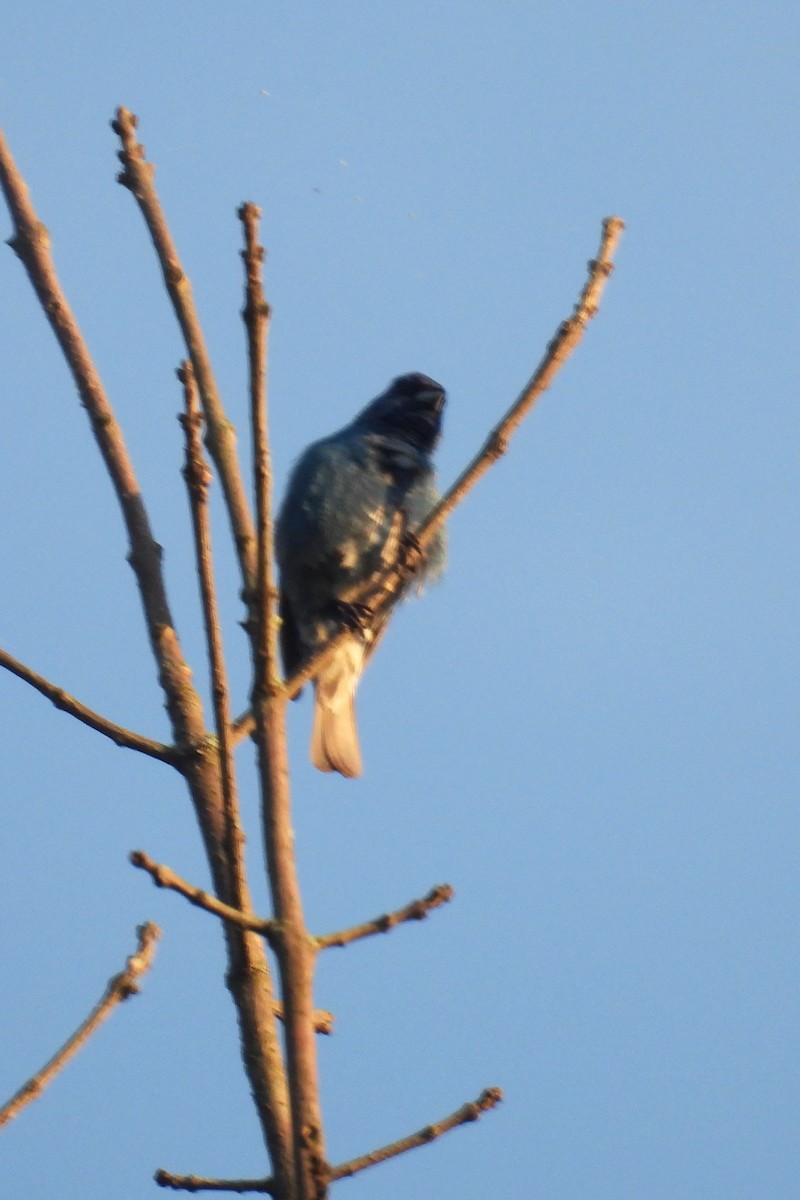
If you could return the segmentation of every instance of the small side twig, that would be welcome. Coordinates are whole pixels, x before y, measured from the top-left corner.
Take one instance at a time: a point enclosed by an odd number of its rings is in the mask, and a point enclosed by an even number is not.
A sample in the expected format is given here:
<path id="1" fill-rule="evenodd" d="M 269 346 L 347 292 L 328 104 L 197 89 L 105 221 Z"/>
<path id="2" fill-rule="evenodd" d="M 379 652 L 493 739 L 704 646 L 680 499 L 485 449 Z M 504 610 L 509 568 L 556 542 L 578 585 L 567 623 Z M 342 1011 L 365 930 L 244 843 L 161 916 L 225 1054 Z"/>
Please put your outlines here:
<path id="1" fill-rule="evenodd" d="M 314 1028 L 317 1033 L 328 1036 L 332 1035 L 334 1031 L 334 1015 L 331 1011 L 322 1009 L 315 1009 L 313 1015 Z M 286 1019 L 283 1004 L 279 1001 L 274 1001 L 273 1006 L 273 1012 L 277 1019 L 282 1022 Z"/>
<path id="2" fill-rule="evenodd" d="M 62 688 L 37 673 L 5 651 L 0 648 L 0 666 L 29 684 L 53 703 L 56 708 L 67 713 L 114 742 L 118 746 L 135 750 L 173 766 L 179 767 L 180 756 L 176 748 L 146 737 L 113 722 L 83 704 Z"/>
<path id="3" fill-rule="evenodd" d="M 603 290 L 613 268 L 613 257 L 625 223 L 618 217 L 609 217 L 603 221 L 601 242 L 597 257 L 589 261 L 589 274 L 572 315 L 559 326 L 534 374 L 501 420 L 490 433 L 481 449 L 414 534 L 421 549 L 425 550 L 446 519 L 487 470 L 506 452 L 511 436 L 545 390 L 549 387 L 558 371 L 582 339 L 588 321 L 596 315 Z M 298 671 L 285 684 L 285 694 L 293 699 L 309 680 L 317 675 L 322 665 L 350 634 L 344 629 L 333 637 Z M 386 570 L 369 593 L 361 598 L 377 618 L 394 597 L 403 579 L 403 565 L 398 563 Z M 237 720 L 237 727 L 244 727 L 244 717 Z"/>
<path id="4" fill-rule="evenodd" d="M 247 710 L 234 719 L 231 725 L 231 740 L 232 746 L 236 746 L 246 737 L 252 733 L 255 727 L 255 721 L 251 708 Z"/>
<path id="5" fill-rule="evenodd" d="M 485 1112 L 495 1107 L 504 1098 L 501 1088 L 494 1087 L 485 1089 L 477 1099 L 464 1105 L 454 1113 L 435 1124 L 431 1124 L 411 1135 L 330 1169 L 329 1179 L 332 1181 L 351 1176 L 363 1170 L 413 1149 L 427 1144 L 460 1125 L 477 1120 Z"/>
<path id="6" fill-rule="evenodd" d="M 154 862 L 143 850 L 137 850 L 130 853 L 129 860 L 133 866 L 146 871 L 152 878 L 156 886 L 175 891 L 186 898 L 190 903 L 242 928 L 261 934 L 269 940 L 274 935 L 275 922 L 244 912 L 219 900 L 208 892 L 186 881 L 167 866 Z"/>
<path id="7" fill-rule="evenodd" d="M 273 1179 L 246 1179 L 232 1180 L 204 1178 L 192 1175 L 177 1175 L 159 1168 L 154 1175 L 154 1180 L 158 1186 L 177 1191 L 186 1191 L 192 1193 L 203 1191 L 222 1191 L 242 1194 L 250 1192 L 275 1195 Z"/>
<path id="8" fill-rule="evenodd" d="M 0 1128 L 14 1119 L 22 1109 L 39 1096 L 52 1080 L 81 1048 L 102 1022 L 107 1018 L 117 1005 L 139 991 L 138 980 L 151 966 L 156 943 L 161 931 L 153 922 L 147 922 L 137 928 L 138 942 L 136 951 L 128 959 L 125 969 L 110 980 L 102 997 L 87 1018 L 54 1056 L 29 1080 L 18 1091 L 0 1110 Z"/>
<path id="9" fill-rule="evenodd" d="M 413 901 L 399 909 L 353 927 L 325 935 L 318 936 L 313 940 L 318 949 L 325 949 L 331 947 L 342 947 L 372 935 L 387 932 L 398 925 L 405 922 L 425 919 L 430 911 L 450 901 L 454 894 L 453 888 L 446 883 L 435 887 L 424 897 Z"/>

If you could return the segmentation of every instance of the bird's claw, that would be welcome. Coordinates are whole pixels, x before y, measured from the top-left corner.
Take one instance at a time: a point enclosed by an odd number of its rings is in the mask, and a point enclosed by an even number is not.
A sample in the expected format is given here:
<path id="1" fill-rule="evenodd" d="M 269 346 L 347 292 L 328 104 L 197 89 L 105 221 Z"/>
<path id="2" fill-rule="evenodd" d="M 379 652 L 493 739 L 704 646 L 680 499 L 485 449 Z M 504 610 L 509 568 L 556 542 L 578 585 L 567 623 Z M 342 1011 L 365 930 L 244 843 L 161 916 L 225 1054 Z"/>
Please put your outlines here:
<path id="1" fill-rule="evenodd" d="M 373 610 L 365 603 L 338 601 L 336 605 L 336 612 L 337 618 L 343 627 L 358 633 L 365 633 L 371 625 L 374 617 Z"/>
<path id="2" fill-rule="evenodd" d="M 416 534 L 407 530 L 401 537 L 399 549 L 399 563 L 402 570 L 409 575 L 414 574 L 424 563 L 426 554 Z"/>

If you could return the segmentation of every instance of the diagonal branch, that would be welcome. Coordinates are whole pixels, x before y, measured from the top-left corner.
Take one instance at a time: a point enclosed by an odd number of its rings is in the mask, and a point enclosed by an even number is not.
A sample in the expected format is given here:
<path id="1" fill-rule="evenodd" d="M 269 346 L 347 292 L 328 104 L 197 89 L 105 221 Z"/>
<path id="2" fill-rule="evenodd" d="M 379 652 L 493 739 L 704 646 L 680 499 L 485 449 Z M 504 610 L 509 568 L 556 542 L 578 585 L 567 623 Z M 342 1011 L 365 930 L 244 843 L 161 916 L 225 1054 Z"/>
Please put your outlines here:
<path id="1" fill-rule="evenodd" d="M 446 883 L 435 887 L 423 898 L 412 901 L 404 907 L 348 929 L 316 937 L 314 941 L 317 948 L 342 947 L 375 934 L 387 932 L 398 925 L 408 921 L 425 919 L 430 911 L 450 901 L 454 894 L 453 888 Z"/>
<path id="2" fill-rule="evenodd" d="M 154 166 L 146 161 L 144 148 L 136 139 L 137 117 L 124 107 L 119 107 L 111 126 L 123 145 L 119 155 L 124 168 L 117 179 L 134 194 L 147 225 L 162 269 L 164 280 L 196 374 L 207 422 L 207 444 L 222 484 L 244 580 L 251 587 L 255 578 L 255 539 L 252 520 L 237 456 L 235 431 L 224 410 L 217 386 L 188 278 L 184 271 L 153 182 Z"/>
<path id="3" fill-rule="evenodd" d="M 162 571 L 160 546 L 154 540 L 138 482 L 119 426 L 84 339 L 55 272 L 47 230 L 39 220 L 4 137 L 0 133 L 0 180 L 16 231 L 9 243 L 23 262 L 39 300 L 66 359 L 109 474 L 121 508 L 130 544 L 129 560 L 137 577 L 148 631 L 167 700 L 168 710 L 179 748 L 194 740 L 187 725 L 186 712 L 193 692 L 170 614 Z"/>
<path id="4" fill-rule="evenodd" d="M 428 1125 L 416 1133 L 335 1167 L 331 1167 L 330 1180 L 336 1180 L 351 1176 L 365 1169 L 428 1143 L 459 1126 L 479 1119 L 483 1113 L 495 1107 L 504 1098 L 501 1088 L 486 1088 L 475 1101 L 467 1103 L 448 1117 L 434 1124 Z"/>
<path id="5" fill-rule="evenodd" d="M 129 860 L 133 866 L 147 872 L 157 887 L 175 891 L 186 898 L 191 904 L 241 928 L 261 934 L 269 941 L 275 937 L 275 922 L 238 909 L 219 900 L 209 893 L 183 879 L 168 866 L 156 863 L 142 849 L 130 852 Z"/>
<path id="6" fill-rule="evenodd" d="M 155 924 L 149 922 L 138 927 L 138 945 L 136 951 L 128 959 L 125 969 L 110 980 L 101 999 L 86 1019 L 55 1055 L 0 1109 L 0 1127 L 14 1119 L 22 1109 L 39 1096 L 52 1080 L 81 1048 L 104 1020 L 109 1016 L 116 1006 L 139 990 L 138 980 L 151 966 L 156 942 L 161 932 Z"/>
<path id="7" fill-rule="evenodd" d="M 450 514 L 487 470 L 503 455 L 513 434 L 581 340 L 589 320 L 596 315 L 603 290 L 613 268 L 613 256 L 625 224 L 619 217 L 608 217 L 603 222 L 601 242 L 597 258 L 590 260 L 588 277 L 571 317 L 563 322 L 550 342 L 543 358 L 530 380 L 501 420 L 490 433 L 484 445 L 414 534 L 423 551 Z M 372 592 L 361 598 L 376 618 L 391 601 L 407 576 L 404 564 L 399 563 L 385 571 Z M 286 694 L 292 699 L 310 679 L 317 675 L 320 667 L 350 634 L 343 629 L 285 683 Z M 245 714 L 236 721 L 237 740 L 247 732 Z"/>
<path id="8" fill-rule="evenodd" d="M 116 745 L 135 750 L 176 767 L 180 765 L 180 756 L 175 748 L 138 734 L 109 720 L 86 706 L 64 690 L 16 659 L 0 648 L 0 665 L 33 687 L 52 702 L 57 709 L 68 713 L 86 725 L 113 741 Z"/>

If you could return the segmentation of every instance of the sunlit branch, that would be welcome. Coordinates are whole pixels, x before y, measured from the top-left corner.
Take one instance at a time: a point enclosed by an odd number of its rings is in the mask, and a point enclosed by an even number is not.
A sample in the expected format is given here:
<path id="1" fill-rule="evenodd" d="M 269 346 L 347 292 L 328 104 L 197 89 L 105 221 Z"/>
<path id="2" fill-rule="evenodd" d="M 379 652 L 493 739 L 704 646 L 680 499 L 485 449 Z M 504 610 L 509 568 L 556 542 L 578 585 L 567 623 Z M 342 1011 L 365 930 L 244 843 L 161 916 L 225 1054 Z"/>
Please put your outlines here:
<path id="1" fill-rule="evenodd" d="M 275 1184 L 271 1178 L 258 1180 L 250 1179 L 229 1180 L 197 1177 L 193 1175 L 188 1176 L 176 1175 L 161 1169 L 155 1172 L 154 1180 L 158 1186 L 177 1191 L 185 1191 L 193 1193 L 204 1191 L 226 1192 L 242 1194 L 247 1193 L 257 1193 L 275 1195 Z"/>
<path id="2" fill-rule="evenodd" d="M 597 258 L 590 260 L 588 277 L 571 317 L 563 322 L 550 342 L 543 358 L 530 380 L 501 420 L 490 433 L 484 445 L 414 534 L 423 552 L 446 519 L 481 477 L 506 451 L 512 435 L 544 391 L 549 387 L 558 371 L 582 339 L 588 321 L 596 314 L 603 290 L 613 268 L 613 255 L 625 224 L 618 216 L 604 219 L 600 247 Z M 361 599 L 376 617 L 391 602 L 407 576 L 404 563 L 387 569 L 372 591 Z M 318 674 L 319 668 L 350 634 L 343 629 L 285 683 L 286 694 L 293 698 L 309 680 Z M 239 718 L 237 727 L 244 724 L 244 718 Z"/>
<path id="3" fill-rule="evenodd" d="M 207 423 L 207 443 L 221 480 L 244 580 L 251 587 L 255 578 L 255 539 L 253 525 L 237 455 L 235 431 L 222 405 L 189 281 L 184 271 L 154 185 L 154 166 L 146 161 L 144 148 L 136 139 L 137 117 L 124 107 L 119 107 L 111 126 L 123 145 L 119 156 L 124 168 L 117 178 L 136 198 L 150 233 L 163 274 L 164 279 L 197 379 Z"/>
<path id="4" fill-rule="evenodd" d="M 196 691 L 171 618 L 162 571 L 161 548 L 153 538 L 140 489 L 117 420 L 54 270 L 47 230 L 39 220 L 6 143 L 0 133 L 0 179 L 15 229 L 10 243 L 26 269 L 43 310 L 65 356 L 122 509 L 130 546 L 129 558 L 141 594 L 145 620 L 169 714 L 173 736 L 201 828 L 215 887 L 228 899 L 227 836 L 217 752 L 208 739 L 201 698 Z M 242 1042 L 242 1056 L 272 1160 L 273 1170 L 282 1187 L 290 1181 L 293 1169 L 288 1095 L 275 1021 L 270 977 L 262 937 L 225 925 L 228 960 L 227 981 L 237 1006 Z M 239 524 L 237 540 L 241 561 L 255 554 L 251 536 Z M 222 439 L 233 455 L 231 430 Z"/>
<path id="5" fill-rule="evenodd" d="M 223 902 L 204 890 L 187 882 L 166 865 L 156 863 L 142 849 L 130 852 L 129 859 L 132 865 L 147 872 L 151 877 L 156 886 L 177 892 L 195 906 L 205 910 L 210 913 L 243 929 L 258 933 L 270 940 L 274 935 L 274 922 L 239 910 Z"/>
<path id="6" fill-rule="evenodd" d="M 113 741 L 116 745 L 134 750 L 174 766 L 179 766 L 180 756 L 175 748 L 138 734 L 109 720 L 86 706 L 64 690 L 16 659 L 0 648 L 0 666 L 29 684 L 52 702 L 56 708 L 69 714 L 86 725 Z"/>
<path id="7" fill-rule="evenodd" d="M 398 925 L 405 922 L 425 919 L 430 911 L 450 901 L 455 893 L 450 885 L 444 884 L 435 887 L 423 898 L 411 902 L 407 905 L 393 912 L 385 914 L 365 923 L 337 932 L 316 937 L 314 941 L 318 948 L 343 947 L 353 942 L 375 934 L 387 932 Z"/>
<path id="8" fill-rule="evenodd" d="M 161 932 L 155 924 L 149 922 L 137 928 L 138 942 L 136 951 L 128 959 L 125 969 L 110 980 L 102 997 L 87 1018 L 61 1048 L 0 1110 L 0 1127 L 14 1119 L 23 1108 L 37 1098 L 53 1079 L 77 1053 L 99 1026 L 121 1002 L 138 991 L 138 980 L 151 966 L 157 939 Z"/>
<path id="9" fill-rule="evenodd" d="M 483 1113 L 495 1107 L 504 1098 L 500 1088 L 487 1088 L 475 1101 L 469 1102 L 452 1114 L 438 1122 L 426 1126 L 417 1132 L 380 1148 L 336 1166 L 328 1166 L 326 1173 L 327 1180 L 331 1182 L 350 1177 L 368 1168 L 431 1142 L 459 1126 L 479 1119 Z M 249 1193 L 274 1194 L 274 1184 L 272 1178 L 229 1180 L 176 1175 L 160 1169 L 154 1177 L 157 1184 L 162 1187 L 192 1192 L 205 1191 L 225 1191 L 237 1193 Z"/>
<path id="10" fill-rule="evenodd" d="M 500 1088 L 488 1088 L 483 1091 L 477 1100 L 466 1104 L 448 1117 L 434 1124 L 426 1126 L 416 1133 L 335 1167 L 331 1168 L 329 1177 L 332 1181 L 351 1176 L 367 1168 L 378 1164 L 413 1149 L 427 1144 L 460 1125 L 477 1120 L 485 1112 L 496 1106 L 504 1098 Z"/>
<path id="11" fill-rule="evenodd" d="M 332 1035 L 334 1031 L 334 1015 L 331 1011 L 323 1009 L 315 1009 L 313 1015 L 313 1020 L 315 1031 L 320 1034 L 328 1036 Z M 279 1020 L 284 1021 L 284 1009 L 282 1003 L 275 1001 L 273 1008 L 274 1014 Z"/>
<path id="12" fill-rule="evenodd" d="M 202 451 L 201 428 L 203 423 L 192 364 L 186 360 L 178 372 L 184 391 L 185 411 L 181 418 L 186 440 L 186 461 L 184 471 L 189 496 L 209 665 L 226 827 L 230 892 L 234 907 L 242 909 L 247 891 L 244 861 L 244 837 L 241 826 L 235 770 L 230 737 L 230 719 L 227 676 L 213 566 L 211 531 L 208 504 L 208 491 L 211 480 L 211 473 Z"/>
<path id="13" fill-rule="evenodd" d="M 259 211 L 255 205 L 244 205 L 239 211 L 245 234 L 246 301 L 243 315 L 248 332 L 251 419 L 257 518 L 257 585 L 248 620 L 254 674 L 250 699 L 254 718 L 268 875 L 274 913 L 279 932 L 275 946 L 280 970 L 294 1154 L 296 1200 L 314 1200 L 323 1193 L 319 1183 L 326 1166 L 318 1079 L 313 997 L 314 948 L 306 928 L 295 858 L 286 738 L 286 699 L 276 679 L 274 602 L 271 485 L 266 389 L 266 338 L 268 310 L 261 282 L 263 251 L 257 240 Z"/>

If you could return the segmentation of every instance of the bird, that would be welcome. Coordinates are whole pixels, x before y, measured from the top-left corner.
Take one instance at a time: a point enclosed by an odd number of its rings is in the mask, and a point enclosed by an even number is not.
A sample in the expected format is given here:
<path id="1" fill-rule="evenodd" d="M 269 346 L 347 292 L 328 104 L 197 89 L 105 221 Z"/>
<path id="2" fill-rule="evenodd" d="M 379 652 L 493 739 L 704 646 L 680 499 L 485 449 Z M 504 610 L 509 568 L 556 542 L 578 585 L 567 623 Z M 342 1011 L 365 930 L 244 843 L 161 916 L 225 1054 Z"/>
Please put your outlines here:
<path id="1" fill-rule="evenodd" d="M 432 455 L 440 436 L 446 396 L 444 388 L 428 376 L 417 372 L 399 376 L 340 430 L 311 444 L 300 456 L 291 473 L 276 523 L 275 540 L 279 579 L 280 645 L 287 678 L 303 667 L 323 645 L 343 629 L 348 630 L 338 649 L 320 668 L 314 679 L 315 705 L 309 757 L 317 769 L 355 779 L 363 771 L 355 718 L 355 692 L 364 666 L 385 629 L 391 604 L 373 616 L 367 604 L 370 590 L 387 567 L 406 565 L 395 600 L 409 591 L 413 576 L 418 589 L 444 572 L 447 539 L 441 528 L 421 555 L 414 534 L 439 500 Z"/>

